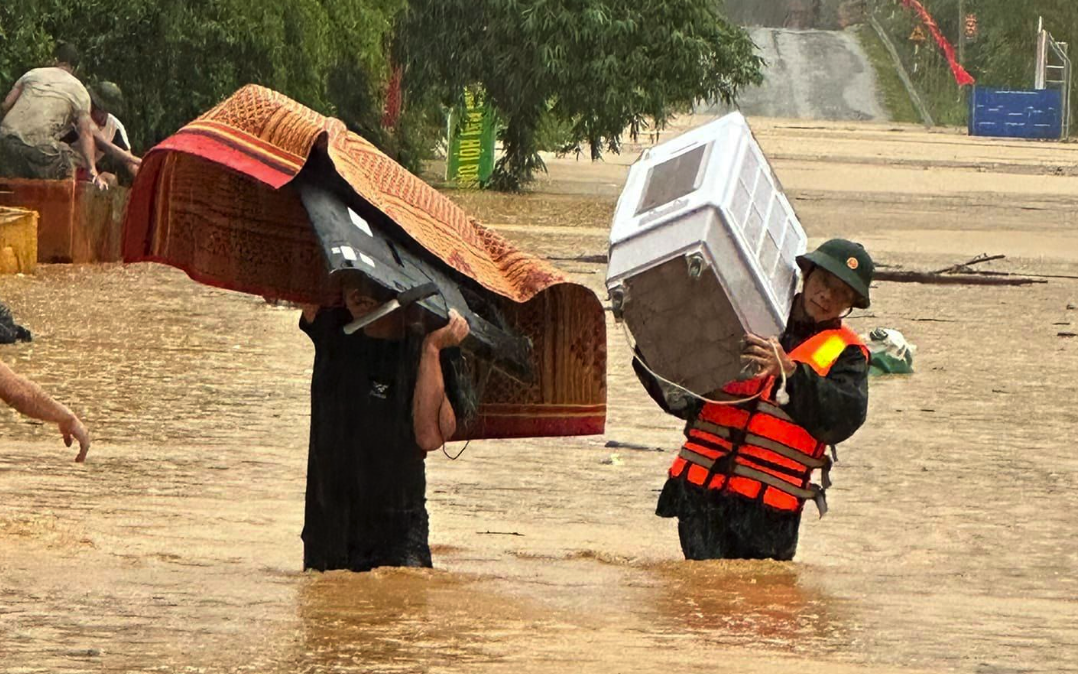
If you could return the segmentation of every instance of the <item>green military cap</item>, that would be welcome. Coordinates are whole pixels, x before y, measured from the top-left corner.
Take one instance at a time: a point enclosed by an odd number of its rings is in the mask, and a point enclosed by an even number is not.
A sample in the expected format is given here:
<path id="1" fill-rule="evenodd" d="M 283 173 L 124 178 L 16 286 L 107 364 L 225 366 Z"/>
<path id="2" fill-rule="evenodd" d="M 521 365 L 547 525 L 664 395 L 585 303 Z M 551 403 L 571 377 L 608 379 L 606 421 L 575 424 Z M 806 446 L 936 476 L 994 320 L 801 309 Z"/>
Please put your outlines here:
<path id="1" fill-rule="evenodd" d="M 815 265 L 829 272 L 847 284 L 855 293 L 854 307 L 864 309 L 870 306 L 869 290 L 874 272 L 874 264 L 868 253 L 861 244 L 843 239 L 832 239 L 822 244 L 814 251 L 797 257 L 796 261 L 806 275 Z"/>
<path id="2" fill-rule="evenodd" d="M 119 114 L 123 107 L 123 98 L 122 91 L 115 83 L 106 81 L 98 83 L 88 87 L 92 102 L 94 107 L 108 113 Z"/>

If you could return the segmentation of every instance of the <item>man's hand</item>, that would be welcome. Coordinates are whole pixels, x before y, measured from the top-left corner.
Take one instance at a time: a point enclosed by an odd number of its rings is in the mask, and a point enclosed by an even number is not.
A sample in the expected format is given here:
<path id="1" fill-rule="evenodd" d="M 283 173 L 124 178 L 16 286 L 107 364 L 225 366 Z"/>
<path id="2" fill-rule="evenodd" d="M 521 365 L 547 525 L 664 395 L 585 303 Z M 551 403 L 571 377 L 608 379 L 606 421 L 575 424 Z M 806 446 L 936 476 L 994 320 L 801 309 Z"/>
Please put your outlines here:
<path id="1" fill-rule="evenodd" d="M 320 309 L 319 305 L 311 304 L 301 304 L 300 307 L 304 321 L 308 324 L 313 323 L 317 316 Z"/>
<path id="2" fill-rule="evenodd" d="M 99 190 L 104 191 L 109 191 L 109 185 L 106 179 L 100 174 L 93 174 L 92 184 Z"/>
<path id="3" fill-rule="evenodd" d="M 456 310 L 451 309 L 449 313 L 449 321 L 447 325 L 427 335 L 424 341 L 429 345 L 439 350 L 459 345 L 470 332 L 469 324 Z"/>
<path id="4" fill-rule="evenodd" d="M 86 428 L 78 418 L 72 414 L 71 416 L 58 424 L 60 430 L 63 435 L 66 446 L 70 447 L 75 439 L 79 442 L 80 451 L 75 460 L 77 462 L 84 462 L 91 444 L 90 434 Z"/>
<path id="5" fill-rule="evenodd" d="M 791 360 L 776 338 L 766 339 L 749 333 L 746 337 L 746 344 L 742 354 L 742 360 L 755 363 L 758 367 L 758 376 L 779 376 L 781 372 L 785 372 L 786 376 L 792 375 L 797 366 L 795 361 Z"/>
<path id="6" fill-rule="evenodd" d="M 6 364 L 0 361 L 0 399 L 22 414 L 45 422 L 56 423 L 64 438 L 65 444 L 70 447 L 74 439 L 79 442 L 80 450 L 76 458 L 77 462 L 83 462 L 90 447 L 90 436 L 84 425 L 67 407 L 53 399 L 35 383 L 11 370 Z"/>

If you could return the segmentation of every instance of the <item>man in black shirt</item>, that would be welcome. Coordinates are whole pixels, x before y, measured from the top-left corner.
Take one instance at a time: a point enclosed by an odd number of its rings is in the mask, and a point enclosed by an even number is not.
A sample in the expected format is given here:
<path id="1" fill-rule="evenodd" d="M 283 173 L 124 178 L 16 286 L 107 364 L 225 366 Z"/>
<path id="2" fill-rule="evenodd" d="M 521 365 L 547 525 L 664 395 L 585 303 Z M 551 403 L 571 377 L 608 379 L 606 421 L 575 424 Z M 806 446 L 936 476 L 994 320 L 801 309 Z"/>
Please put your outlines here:
<path id="1" fill-rule="evenodd" d="M 453 310 L 447 326 L 425 335 L 417 334 L 406 324 L 402 310 L 389 315 L 348 336 L 342 327 L 375 309 L 386 298 L 356 275 L 344 281 L 344 307 L 328 308 L 304 307 L 299 327 L 310 336 L 316 348 L 311 388 L 312 408 L 304 530 L 304 569 L 366 571 L 379 566 L 430 567 L 432 563 L 428 542 L 428 517 L 425 506 L 425 454 L 442 446 L 456 431 L 457 417 L 446 391 L 451 359 L 460 356 L 456 348 L 468 333 L 468 323 Z"/>
<path id="2" fill-rule="evenodd" d="M 728 397 L 728 408 L 690 396 L 661 383 L 642 364 L 639 353 L 632 366 L 652 398 L 667 412 L 686 420 L 686 443 L 671 469 L 655 510 L 660 517 L 678 517 L 681 546 L 686 559 L 749 558 L 792 559 L 796 551 L 801 514 L 813 466 L 830 466 L 823 449 L 846 440 L 865 422 L 868 402 L 868 351 L 840 319 L 853 307 L 868 308 L 873 262 L 861 245 L 835 238 L 798 260 L 805 278 L 803 291 L 795 297 L 786 330 L 778 339 L 748 335 L 744 358 L 757 365 L 758 378 L 711 393 L 708 397 Z M 788 399 L 775 393 L 784 372 Z M 815 351 L 803 348 L 817 343 L 822 347 Z M 826 507 L 819 489 L 817 505 Z M 734 402 L 752 395 L 750 401 Z"/>

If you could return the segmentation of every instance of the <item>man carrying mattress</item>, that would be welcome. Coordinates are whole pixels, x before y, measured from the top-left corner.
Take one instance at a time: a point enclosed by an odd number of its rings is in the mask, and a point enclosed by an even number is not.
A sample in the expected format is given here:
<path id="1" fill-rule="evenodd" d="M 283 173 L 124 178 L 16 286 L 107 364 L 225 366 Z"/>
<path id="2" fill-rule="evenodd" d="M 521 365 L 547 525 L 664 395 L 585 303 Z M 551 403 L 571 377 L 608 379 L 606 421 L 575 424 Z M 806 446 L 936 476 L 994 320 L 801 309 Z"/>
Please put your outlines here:
<path id="1" fill-rule="evenodd" d="M 453 310 L 447 326 L 425 334 L 411 330 L 401 309 L 350 333 L 344 327 L 365 318 L 391 297 L 359 275 L 347 275 L 342 287 L 342 307 L 305 306 L 299 325 L 316 346 L 311 389 L 312 409 L 303 540 L 305 569 L 367 571 L 381 566 L 430 567 L 432 563 L 428 540 L 428 515 L 425 504 L 425 454 L 439 448 L 455 434 L 461 405 L 453 406 L 454 382 L 451 360 L 460 356 L 458 346 L 470 331 L 467 322 Z"/>

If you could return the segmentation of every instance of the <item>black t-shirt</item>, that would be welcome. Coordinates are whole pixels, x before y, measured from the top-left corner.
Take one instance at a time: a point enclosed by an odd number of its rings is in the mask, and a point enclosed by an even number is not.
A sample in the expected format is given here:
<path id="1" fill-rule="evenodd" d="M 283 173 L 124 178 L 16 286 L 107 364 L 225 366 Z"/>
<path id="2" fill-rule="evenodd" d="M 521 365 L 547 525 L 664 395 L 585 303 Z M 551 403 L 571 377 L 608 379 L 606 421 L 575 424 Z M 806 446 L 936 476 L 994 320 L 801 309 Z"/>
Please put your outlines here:
<path id="1" fill-rule="evenodd" d="M 363 568 L 370 559 L 384 560 L 388 551 L 400 547 L 411 529 L 421 525 L 426 531 L 424 454 L 415 441 L 412 416 L 412 403 L 423 336 L 413 334 L 399 340 L 376 339 L 359 332 L 346 336 L 341 328 L 352 319 L 346 308 L 322 309 L 311 324 L 301 317 L 300 326 L 315 343 L 315 357 L 311 388 L 311 423 L 304 533 L 306 568 Z M 448 376 L 446 361 L 450 354 L 443 352 L 443 372 Z"/>

